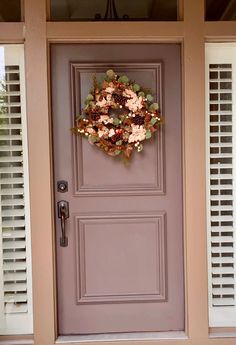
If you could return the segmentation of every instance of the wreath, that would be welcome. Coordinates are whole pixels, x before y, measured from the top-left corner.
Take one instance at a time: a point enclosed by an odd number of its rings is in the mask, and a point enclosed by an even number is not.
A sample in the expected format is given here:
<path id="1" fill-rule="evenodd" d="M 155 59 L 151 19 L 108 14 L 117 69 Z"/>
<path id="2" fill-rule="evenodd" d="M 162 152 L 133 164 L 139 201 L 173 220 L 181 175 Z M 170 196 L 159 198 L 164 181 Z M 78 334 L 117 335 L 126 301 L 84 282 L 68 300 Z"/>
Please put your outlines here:
<path id="1" fill-rule="evenodd" d="M 119 77 L 113 70 L 107 70 L 101 82 L 98 83 L 95 74 L 93 78 L 93 86 L 85 101 L 85 106 L 83 110 L 83 115 L 78 116 L 72 132 L 84 136 L 90 143 L 95 145 L 109 155 L 122 157 L 127 162 L 136 148 L 137 152 L 142 152 L 144 141 L 150 139 L 161 123 L 158 103 L 153 103 L 153 97 L 148 89 L 145 89 L 136 83 L 129 80 L 129 78 L 125 75 Z"/>

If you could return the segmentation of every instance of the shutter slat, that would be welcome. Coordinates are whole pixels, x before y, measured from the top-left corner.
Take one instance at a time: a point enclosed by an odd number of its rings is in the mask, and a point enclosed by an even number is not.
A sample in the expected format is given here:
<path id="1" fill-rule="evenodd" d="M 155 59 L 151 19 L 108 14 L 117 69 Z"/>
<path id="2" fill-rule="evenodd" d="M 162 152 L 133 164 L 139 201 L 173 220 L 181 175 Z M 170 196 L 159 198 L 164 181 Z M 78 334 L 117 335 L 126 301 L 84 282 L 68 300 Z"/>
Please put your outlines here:
<path id="1" fill-rule="evenodd" d="M 216 268 L 213 268 L 212 271 L 213 274 L 233 274 L 234 272 L 234 268 L 232 267 L 220 267 Z"/>
<path id="2" fill-rule="evenodd" d="M 232 243 L 233 239 L 233 237 L 231 236 L 213 236 L 211 237 L 212 243 Z"/>
<path id="3" fill-rule="evenodd" d="M 26 313 L 28 309 L 27 304 L 20 303 L 18 304 L 7 303 L 5 307 L 5 313 L 9 314 L 22 313 Z"/>
<path id="4" fill-rule="evenodd" d="M 218 201 L 216 200 L 221 201 L 231 201 L 233 200 L 233 196 L 231 195 L 212 195 L 211 198 L 212 201 Z"/>
<path id="5" fill-rule="evenodd" d="M 27 302 L 27 294 L 25 293 L 9 294 L 10 293 L 6 294 L 5 293 L 4 300 L 6 303 L 8 302 L 11 303 L 23 302 Z"/>
<path id="6" fill-rule="evenodd" d="M 213 294 L 218 295 L 233 295 L 234 293 L 234 289 L 232 288 L 214 288 L 213 286 L 212 292 L 213 290 Z"/>
<path id="7" fill-rule="evenodd" d="M 27 277 L 26 273 L 23 273 L 15 272 L 13 273 L 5 273 L 4 276 L 4 280 L 5 282 L 16 281 L 24 281 L 28 278 Z"/>
<path id="8" fill-rule="evenodd" d="M 18 174 L 23 173 L 23 166 L 12 166 L 8 167 L 0 167 L 0 173 L 5 174 L 16 173 Z"/>
<path id="9" fill-rule="evenodd" d="M 12 220 L 8 221 L 2 221 L 2 227 L 4 228 L 9 227 L 7 228 L 12 227 L 24 227 L 25 225 L 25 220 Z"/>
<path id="10" fill-rule="evenodd" d="M 234 306 L 234 298 L 214 298 L 214 306 Z"/>
<path id="11" fill-rule="evenodd" d="M 17 216 L 24 216 L 25 214 L 25 213 L 24 209 L 20 208 L 22 209 L 11 209 L 3 210 L 2 213 L 2 217 Z"/>
<path id="12" fill-rule="evenodd" d="M 0 195 L 20 195 L 24 194 L 24 188 L 5 188 L 1 190 Z"/>
<path id="13" fill-rule="evenodd" d="M 5 163 L 3 162 L 7 163 L 22 162 L 23 160 L 21 156 L 7 156 L 5 157 L 0 157 L 0 163 Z"/>
<path id="14" fill-rule="evenodd" d="M 213 278 L 214 280 L 214 284 L 217 285 L 217 284 L 219 285 L 223 284 L 224 285 L 234 285 L 235 283 L 234 278 L 230 277 L 224 277 L 222 278 Z"/>
<path id="15" fill-rule="evenodd" d="M 4 260 L 8 260 L 12 259 L 13 260 L 22 259 L 26 259 L 26 252 L 24 251 L 17 251 L 13 250 L 15 251 L 9 251 L 11 252 L 6 251 L 4 252 L 3 257 Z"/>
<path id="16" fill-rule="evenodd" d="M 22 136 L 17 134 L 16 135 L 10 134 L 12 135 L 0 135 L 0 141 L 13 141 L 18 140 L 16 141 L 22 140 Z"/>
<path id="17" fill-rule="evenodd" d="M 213 257 L 211 258 L 212 264 L 225 264 L 230 263 L 231 265 L 232 261 L 232 257 Z"/>
<path id="18" fill-rule="evenodd" d="M 23 177 L 13 177 L 9 178 L 2 178 L 0 181 L 0 185 L 18 184 L 23 184 L 24 180 Z"/>
<path id="19" fill-rule="evenodd" d="M 5 151 L 10 152 L 18 151 L 21 152 L 22 150 L 22 146 L 16 145 L 13 145 L 9 146 L 1 146 L 1 151 Z"/>
<path id="20" fill-rule="evenodd" d="M 4 271 L 15 270 L 26 270 L 26 264 L 23 260 L 22 262 L 5 262 L 3 265 L 3 269 Z"/>
<path id="21" fill-rule="evenodd" d="M 13 292 L 17 291 L 22 292 L 27 290 L 27 284 L 25 283 L 8 283 L 4 284 L 4 291 L 8 292 L 12 292 L 13 290 Z"/>
<path id="22" fill-rule="evenodd" d="M 1 237 L 9 239 L 10 238 L 25 238 L 25 231 L 23 230 L 19 230 L 11 231 L 13 230 L 9 230 L 7 231 L 3 231 L 3 236 Z"/>
<path id="23" fill-rule="evenodd" d="M 24 201 L 23 199 L 9 198 L 10 199 L 6 199 L 2 200 L 1 204 L 5 207 L 6 206 L 24 206 Z"/>
<path id="24" fill-rule="evenodd" d="M 22 127 L 22 125 L 20 124 L 6 124 L 2 123 L 0 128 L 6 130 L 21 129 Z"/>
<path id="25" fill-rule="evenodd" d="M 231 185 L 229 184 L 225 185 L 221 184 L 217 185 L 211 185 L 211 190 L 231 190 L 232 192 L 232 183 Z"/>
<path id="26" fill-rule="evenodd" d="M 228 253 L 232 253 L 233 255 L 234 251 L 234 248 L 232 247 L 212 247 L 212 250 L 211 248 L 212 253 L 217 253 L 221 254 Z"/>
<path id="27" fill-rule="evenodd" d="M 4 241 L 3 244 L 3 250 L 12 249 L 25 249 L 26 247 L 26 242 L 24 241 Z"/>

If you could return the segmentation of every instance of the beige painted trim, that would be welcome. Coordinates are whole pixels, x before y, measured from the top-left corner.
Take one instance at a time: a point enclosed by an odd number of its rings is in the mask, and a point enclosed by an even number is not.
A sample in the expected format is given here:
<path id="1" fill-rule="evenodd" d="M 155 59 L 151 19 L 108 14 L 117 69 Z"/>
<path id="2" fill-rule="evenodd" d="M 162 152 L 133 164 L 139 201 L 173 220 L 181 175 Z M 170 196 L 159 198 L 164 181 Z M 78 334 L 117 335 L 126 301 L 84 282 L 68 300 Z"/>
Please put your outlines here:
<path id="1" fill-rule="evenodd" d="M 185 153 L 184 157 L 185 183 L 184 187 L 185 195 L 185 220 L 186 272 L 187 329 L 187 333 L 191 339 L 208 338 L 208 309 L 207 298 L 208 294 L 207 279 L 207 263 L 206 226 L 205 179 L 205 93 L 204 89 L 205 81 L 204 66 L 205 68 L 204 55 L 203 21 L 204 13 L 204 1 L 190 1 L 185 0 L 185 28 L 183 65 L 184 71 L 183 85 L 184 95 L 184 141 Z"/>
<path id="2" fill-rule="evenodd" d="M 3 43 L 22 43 L 24 38 L 24 23 L 21 22 L 17 23 L 12 23 L 0 22 L 0 42 Z"/>
<path id="3" fill-rule="evenodd" d="M 32 240 L 34 323 L 34 339 L 36 345 L 54 345 L 56 336 L 56 326 L 54 269 L 52 173 L 51 165 L 50 116 L 48 72 L 48 42 L 131 42 L 182 42 L 183 62 L 183 107 L 184 113 L 183 132 L 184 154 L 184 190 L 185 252 L 186 306 L 186 332 L 189 339 L 164 340 L 150 341 L 160 345 L 235 345 L 235 338 L 212 339 L 208 335 L 207 278 L 205 180 L 205 129 L 204 108 L 205 96 L 204 87 L 205 83 L 204 70 L 204 40 L 236 40 L 236 22 L 204 22 L 204 0 L 183 0 L 184 10 L 184 22 L 136 23 L 124 23 L 118 27 L 119 23 L 72 23 L 46 22 L 46 0 L 25 0 L 25 32 L 23 23 L 0 23 L 0 41 L 9 43 L 25 41 L 26 74 L 29 154 L 29 163 L 31 206 Z M 151 342 L 139 340 L 139 345 L 147 345 Z M 122 341 L 123 345 L 138 343 L 132 341 Z M 101 341 L 102 344 L 113 344 L 115 341 Z M 0 343 L 7 338 L 0 337 Z M 96 344 L 88 340 L 86 344 Z M 69 345 L 70 341 L 63 344 Z"/>
<path id="4" fill-rule="evenodd" d="M 27 109 L 28 119 L 29 161 L 30 190 L 31 208 L 32 246 L 33 288 L 34 330 L 35 344 L 48 345 L 53 343 L 55 338 L 54 303 L 54 285 L 53 254 L 52 225 L 53 221 L 52 208 L 52 196 L 50 154 L 49 115 L 48 94 L 47 59 L 46 24 L 46 5 L 45 1 L 31 0 L 25 0 L 25 25 L 26 29 L 25 40 L 26 80 Z"/>
<path id="5" fill-rule="evenodd" d="M 158 40 L 167 42 L 180 41 L 184 33 L 184 27 L 182 22 L 144 22 L 140 24 L 139 22 L 132 22 L 134 23 L 126 22 L 122 23 L 122 29 L 119 22 L 47 22 L 47 38 L 51 41 L 69 42 L 75 40 L 85 41 L 92 40 L 100 40 L 112 42 L 113 41 L 133 41 L 135 42 L 145 38 L 145 41 L 153 41 Z"/>
<path id="6" fill-rule="evenodd" d="M 235 41 L 236 37 L 236 21 L 221 21 L 219 22 L 205 22 L 204 29 L 204 33 L 205 37 L 209 42 L 209 40 L 220 41 L 227 41 L 231 40 Z"/>

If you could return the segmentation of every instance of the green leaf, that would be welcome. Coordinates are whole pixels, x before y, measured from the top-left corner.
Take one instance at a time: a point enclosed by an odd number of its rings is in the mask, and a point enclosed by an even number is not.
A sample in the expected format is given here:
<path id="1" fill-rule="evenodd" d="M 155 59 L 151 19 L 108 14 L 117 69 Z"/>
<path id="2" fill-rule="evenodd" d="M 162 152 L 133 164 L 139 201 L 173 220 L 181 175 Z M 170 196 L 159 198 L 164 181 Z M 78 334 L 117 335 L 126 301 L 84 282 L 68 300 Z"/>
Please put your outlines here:
<path id="1" fill-rule="evenodd" d="M 140 96 L 144 98 L 145 97 L 145 93 L 142 91 L 141 90 L 138 94 L 138 96 Z"/>
<path id="2" fill-rule="evenodd" d="M 113 124 L 116 126 L 120 124 L 120 120 L 118 118 L 114 118 L 113 120 Z"/>
<path id="3" fill-rule="evenodd" d="M 152 135 L 150 130 L 148 129 L 146 132 L 146 139 L 150 139 Z"/>
<path id="4" fill-rule="evenodd" d="M 88 94 L 86 98 L 87 101 L 92 101 L 94 98 L 92 94 Z"/>
<path id="5" fill-rule="evenodd" d="M 124 83 L 128 83 L 129 82 L 129 78 L 128 77 L 124 75 L 125 76 L 121 76 L 118 80 L 119 82 Z"/>
<path id="6" fill-rule="evenodd" d="M 155 103 L 151 104 L 149 109 L 152 111 L 155 111 L 159 109 L 159 107 L 158 103 Z"/>
<path id="7" fill-rule="evenodd" d="M 151 122 L 152 126 L 153 124 L 154 126 L 157 121 L 157 118 L 156 117 L 152 117 Z"/>
<path id="8" fill-rule="evenodd" d="M 140 85 L 138 84 L 134 84 L 133 87 L 133 91 L 136 92 L 140 90 Z"/>
<path id="9" fill-rule="evenodd" d="M 120 140 L 116 142 L 116 145 L 122 145 L 122 140 Z"/>
<path id="10" fill-rule="evenodd" d="M 146 97 L 149 102 L 152 102 L 153 98 L 154 97 L 150 94 L 146 94 L 148 95 Z"/>
<path id="11" fill-rule="evenodd" d="M 118 155 L 123 151 L 119 150 L 115 150 L 114 154 L 117 155 Z"/>
<path id="12" fill-rule="evenodd" d="M 94 143 L 98 141 L 98 138 L 95 136 L 91 136 L 93 135 L 89 136 L 89 142 Z"/>
<path id="13" fill-rule="evenodd" d="M 110 69 L 106 71 L 106 74 L 109 79 L 114 79 L 115 77 L 115 72 L 111 69 Z"/>

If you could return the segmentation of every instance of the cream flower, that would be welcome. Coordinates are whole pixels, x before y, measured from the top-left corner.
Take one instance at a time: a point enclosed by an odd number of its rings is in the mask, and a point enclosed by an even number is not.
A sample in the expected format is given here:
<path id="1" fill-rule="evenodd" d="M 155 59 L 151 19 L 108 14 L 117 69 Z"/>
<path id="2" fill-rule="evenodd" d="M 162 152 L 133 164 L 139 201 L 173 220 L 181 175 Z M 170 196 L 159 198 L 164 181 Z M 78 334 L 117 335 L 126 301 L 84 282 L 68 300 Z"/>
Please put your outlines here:
<path id="1" fill-rule="evenodd" d="M 113 123 L 113 118 L 112 118 L 107 115 L 101 115 L 98 121 L 99 122 L 103 122 L 104 124 Z"/>
<path id="2" fill-rule="evenodd" d="M 92 134 L 96 133 L 95 132 L 95 130 L 93 128 L 89 127 L 86 129 L 87 133 Z"/>
<path id="3" fill-rule="evenodd" d="M 112 94 L 114 91 L 115 90 L 114 87 L 107 87 L 105 90 L 105 92 Z"/>
<path id="4" fill-rule="evenodd" d="M 112 100 L 112 95 L 110 94 L 109 93 L 106 97 L 107 103 L 110 104 Z"/>
<path id="5" fill-rule="evenodd" d="M 96 103 L 96 106 L 100 107 L 104 107 L 106 105 L 107 101 L 103 96 L 103 98 L 100 102 L 99 99 Z"/>
<path id="6" fill-rule="evenodd" d="M 141 97 L 132 98 L 127 100 L 125 104 L 128 109 L 133 112 L 135 112 L 139 109 L 142 109 L 143 105 L 142 100 L 143 102 L 143 98 L 140 96 Z"/>
<path id="7" fill-rule="evenodd" d="M 138 141 L 141 141 L 146 139 L 146 130 L 143 126 L 142 124 L 141 126 L 132 124 L 131 126 L 132 128 L 132 133 L 129 137 L 129 138 L 128 142 L 130 143 Z"/>
<path id="8" fill-rule="evenodd" d="M 123 91 L 123 96 L 131 98 L 137 98 L 137 97 L 136 93 L 129 89 L 125 89 L 124 93 Z"/>
<path id="9" fill-rule="evenodd" d="M 104 127 L 98 131 L 98 134 L 99 138 L 100 138 L 107 135 L 109 132 L 109 130 L 105 127 Z"/>
<path id="10" fill-rule="evenodd" d="M 115 132 L 113 128 L 109 130 L 109 132 L 108 136 L 111 137 L 116 134 L 115 133 Z"/>

